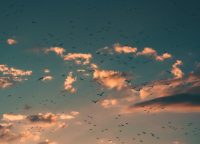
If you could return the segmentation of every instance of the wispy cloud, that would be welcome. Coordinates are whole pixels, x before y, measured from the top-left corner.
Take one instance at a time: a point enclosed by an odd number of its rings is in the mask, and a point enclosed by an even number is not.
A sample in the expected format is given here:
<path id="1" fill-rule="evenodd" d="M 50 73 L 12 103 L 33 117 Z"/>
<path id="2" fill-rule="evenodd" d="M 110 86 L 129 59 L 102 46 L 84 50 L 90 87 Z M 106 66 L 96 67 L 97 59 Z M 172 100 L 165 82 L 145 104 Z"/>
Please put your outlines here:
<path id="1" fill-rule="evenodd" d="M 13 85 L 14 84 L 12 80 L 8 77 L 0 77 L 0 89 L 8 88 L 9 87 Z"/>
<path id="2" fill-rule="evenodd" d="M 0 72 L 2 72 L 4 76 L 5 75 L 20 76 L 28 76 L 32 74 L 32 71 L 28 70 L 24 70 L 13 68 L 14 67 L 9 68 L 7 65 L 1 64 L 0 67 Z"/>
<path id="3" fill-rule="evenodd" d="M 98 50 L 97 51 L 96 53 L 99 54 L 109 54 L 111 55 L 116 53 L 119 54 L 123 54 L 121 53 L 127 54 L 131 53 L 133 54 L 137 52 L 137 48 L 125 45 L 124 46 L 118 43 L 115 44 L 111 47 L 105 47 Z"/>
<path id="4" fill-rule="evenodd" d="M 53 52 L 57 54 L 57 55 L 62 57 L 65 52 L 65 49 L 61 47 L 50 47 L 52 48 L 48 48 L 44 49 L 45 54 L 46 53 Z"/>
<path id="5" fill-rule="evenodd" d="M 23 70 L 12 67 L 8 67 L 7 65 L 3 64 L 1 64 L 0 67 L 0 74 L 1 72 L 3 76 L 0 76 L 0 88 L 3 89 L 1 88 L 6 88 L 11 86 L 14 85 L 15 82 L 20 82 L 26 80 L 27 80 L 27 79 L 23 77 L 32 75 L 32 71 L 30 70 Z"/>
<path id="6" fill-rule="evenodd" d="M 66 61 L 75 61 L 76 64 L 83 64 L 84 65 L 89 64 L 91 59 L 92 59 L 92 55 L 88 53 L 87 54 L 81 53 L 67 53 L 69 54 L 65 55 L 63 59 Z"/>

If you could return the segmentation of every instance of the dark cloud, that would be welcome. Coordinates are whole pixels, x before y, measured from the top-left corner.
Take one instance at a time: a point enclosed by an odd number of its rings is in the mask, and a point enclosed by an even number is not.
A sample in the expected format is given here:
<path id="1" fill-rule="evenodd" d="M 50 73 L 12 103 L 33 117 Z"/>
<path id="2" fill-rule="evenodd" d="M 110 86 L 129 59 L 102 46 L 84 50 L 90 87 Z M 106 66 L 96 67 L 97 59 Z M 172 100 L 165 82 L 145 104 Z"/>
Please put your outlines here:
<path id="1" fill-rule="evenodd" d="M 185 105 L 184 104 L 191 106 L 200 106 L 200 94 L 179 94 L 177 95 L 168 96 L 164 97 L 161 97 L 146 101 L 134 104 L 132 107 L 142 107 L 154 105 L 168 106 L 172 105 L 181 104 Z"/>
<path id="2" fill-rule="evenodd" d="M 47 114 L 43 114 L 31 115 L 27 117 L 28 120 L 32 122 L 45 122 L 50 123 L 55 121 L 56 120 L 56 116 L 54 114 L 48 113 Z"/>

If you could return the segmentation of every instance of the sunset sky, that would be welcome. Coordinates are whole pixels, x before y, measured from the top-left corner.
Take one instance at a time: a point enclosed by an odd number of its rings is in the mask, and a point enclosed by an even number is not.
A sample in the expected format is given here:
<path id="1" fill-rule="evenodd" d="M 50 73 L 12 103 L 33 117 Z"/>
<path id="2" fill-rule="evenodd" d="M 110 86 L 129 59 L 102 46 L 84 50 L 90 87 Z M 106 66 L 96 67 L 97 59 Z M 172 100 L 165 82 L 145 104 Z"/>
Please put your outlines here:
<path id="1" fill-rule="evenodd" d="M 200 55 L 199 40 L 200 26 L 200 3 L 196 0 L 187 1 L 169 0 L 152 1 L 148 0 L 75 0 L 71 1 L 63 0 L 34 1 L 18 0 L 1 0 L 0 5 L 0 133 L 0 144 L 200 144 Z"/>

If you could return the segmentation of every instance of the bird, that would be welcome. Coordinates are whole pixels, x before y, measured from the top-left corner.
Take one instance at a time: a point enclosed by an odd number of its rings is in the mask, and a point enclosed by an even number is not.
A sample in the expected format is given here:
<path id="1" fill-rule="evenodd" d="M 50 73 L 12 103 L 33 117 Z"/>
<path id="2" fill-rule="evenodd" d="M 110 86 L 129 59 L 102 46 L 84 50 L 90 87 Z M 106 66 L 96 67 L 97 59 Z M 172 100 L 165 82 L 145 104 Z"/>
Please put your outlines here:
<path id="1" fill-rule="evenodd" d="M 103 96 L 104 92 L 100 92 L 102 93 L 97 93 L 98 96 Z"/>
<path id="2" fill-rule="evenodd" d="M 92 102 L 96 104 L 99 100 L 91 100 Z"/>

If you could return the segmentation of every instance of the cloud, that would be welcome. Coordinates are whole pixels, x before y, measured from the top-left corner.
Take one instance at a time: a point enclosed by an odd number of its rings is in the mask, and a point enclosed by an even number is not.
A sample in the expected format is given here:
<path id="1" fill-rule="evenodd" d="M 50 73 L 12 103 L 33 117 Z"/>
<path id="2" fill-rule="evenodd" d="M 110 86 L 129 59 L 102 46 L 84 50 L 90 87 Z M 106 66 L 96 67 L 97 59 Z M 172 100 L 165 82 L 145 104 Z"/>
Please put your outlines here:
<path id="1" fill-rule="evenodd" d="M 5 144 L 13 144 L 18 143 L 23 144 L 32 143 L 32 142 L 40 144 L 44 143 L 45 144 L 57 144 L 54 142 L 52 142 L 45 138 L 45 141 L 44 139 L 44 135 L 46 138 L 46 134 L 52 132 L 65 128 L 67 128 L 69 122 L 72 118 L 66 117 L 68 118 L 62 118 L 63 115 L 73 116 L 73 119 L 74 119 L 78 116 L 79 112 L 73 111 L 72 110 L 69 114 L 65 113 L 54 113 L 48 112 L 50 113 L 41 113 L 28 115 L 18 114 L 3 114 L 2 118 L 0 121 L 0 143 Z M 67 119 L 68 123 L 66 121 Z"/>
<path id="2" fill-rule="evenodd" d="M 131 108 L 138 108 L 151 107 L 153 109 L 155 107 L 161 110 L 177 112 L 200 112 L 200 94 L 190 94 L 184 93 L 186 94 L 182 94 L 167 96 L 163 97 L 155 98 L 151 100 L 141 102 L 137 103 L 130 107 Z"/>
<path id="3" fill-rule="evenodd" d="M 71 111 L 70 114 L 74 116 L 76 116 L 80 114 L 78 111 Z"/>
<path id="4" fill-rule="evenodd" d="M 50 73 L 50 70 L 46 68 L 45 70 L 44 68 L 44 73 Z"/>
<path id="5" fill-rule="evenodd" d="M 32 122 L 40 122 L 51 123 L 56 122 L 57 118 L 57 116 L 55 114 L 49 113 L 44 114 L 40 113 L 36 115 L 31 115 L 27 117 L 28 120 Z"/>
<path id="6" fill-rule="evenodd" d="M 8 77 L 0 77 L 0 89 L 8 88 L 9 87 L 13 85 L 14 84 L 12 80 Z"/>
<path id="7" fill-rule="evenodd" d="M 102 101 L 101 104 L 102 107 L 107 108 L 116 106 L 118 104 L 118 100 L 116 99 L 106 99 Z"/>
<path id="8" fill-rule="evenodd" d="M 17 82 L 21 82 L 28 79 L 24 78 L 24 76 L 28 76 L 32 75 L 32 71 L 28 70 L 24 70 L 18 69 L 12 67 L 8 67 L 8 66 L 4 64 L 0 64 L 0 74 L 1 72 L 3 76 L 0 76 L 0 89 L 8 88 L 9 87 L 13 85 Z"/>
<path id="9" fill-rule="evenodd" d="M 84 65 L 89 64 L 91 59 L 92 59 L 92 55 L 88 53 L 89 54 L 79 53 L 67 53 L 69 54 L 65 55 L 63 59 L 67 61 L 71 61 L 74 60 L 76 64 L 83 64 Z"/>
<path id="10" fill-rule="evenodd" d="M 186 76 L 181 79 L 171 78 L 173 79 L 156 80 L 158 81 L 149 82 L 148 84 L 141 86 L 139 91 L 140 93 L 140 97 L 142 100 L 156 97 L 160 97 L 177 94 L 184 93 L 199 93 L 198 88 L 200 85 L 200 77 L 198 73 L 190 73 L 190 74 Z"/>
<path id="11" fill-rule="evenodd" d="M 122 53 L 126 54 L 131 53 L 136 53 L 137 52 L 137 48 L 129 46 L 123 46 L 118 43 L 117 43 L 112 46 L 114 47 L 108 48 L 110 47 L 105 47 L 97 50 L 96 53 L 99 54 L 110 54 L 111 55 L 115 53 L 122 54 Z"/>
<path id="12" fill-rule="evenodd" d="M 53 79 L 53 77 L 49 75 L 45 76 L 43 76 L 42 79 L 42 81 L 49 81 Z"/>
<path id="13" fill-rule="evenodd" d="M 20 115 L 19 113 L 19 115 L 9 114 L 3 114 L 3 116 L 2 120 L 5 121 L 15 121 L 24 120 L 26 117 L 24 115 Z"/>
<path id="14" fill-rule="evenodd" d="M 60 119 L 65 120 L 73 119 L 76 118 L 72 115 L 68 114 L 61 114 L 60 117 Z"/>
<path id="15" fill-rule="evenodd" d="M 106 46 L 106 47 L 98 49 L 96 52 L 96 54 L 110 54 L 110 55 L 114 54 L 114 49 L 112 48 L 110 48 Z"/>
<path id="16" fill-rule="evenodd" d="M 180 68 L 178 67 L 180 66 L 184 63 L 180 60 L 177 60 L 172 66 L 171 73 L 175 76 L 173 77 L 178 79 L 183 77 L 184 75 L 184 74 Z"/>
<path id="17" fill-rule="evenodd" d="M 200 75 L 199 71 L 195 71 L 185 76 L 181 79 L 177 79 L 175 78 L 159 80 L 154 81 L 139 85 L 130 85 L 122 89 L 116 93 L 112 95 L 108 96 L 102 101 L 101 102 L 101 106 L 105 108 L 109 108 L 113 107 L 117 108 L 120 112 L 120 113 L 124 113 L 143 112 L 147 109 L 155 112 L 157 109 L 157 112 L 163 111 L 178 112 L 183 112 L 185 109 L 185 112 L 200 112 L 199 105 L 200 104 L 196 105 L 192 102 L 198 101 L 198 98 L 200 98 Z M 170 100 L 174 101 L 174 105 L 171 101 L 171 104 L 165 104 L 160 102 L 156 103 L 159 100 L 166 100 L 164 99 L 170 96 L 174 96 L 175 97 L 170 97 Z M 144 108 L 142 104 L 146 104 L 146 105 L 150 102 L 154 103 L 151 106 L 149 103 L 148 108 Z M 135 107 L 134 105 L 136 104 L 140 104 L 140 107 Z M 175 101 L 177 97 L 178 99 L 179 97 L 179 101 Z M 181 98 L 183 101 L 185 102 L 181 102 Z M 112 103 L 112 100 L 116 101 Z M 182 95 L 178 97 L 177 95 Z M 191 99 L 190 101 L 190 97 L 191 95 Z"/>
<path id="18" fill-rule="evenodd" d="M 73 77 L 73 73 L 71 72 L 70 71 L 66 79 L 65 80 L 64 85 L 64 89 L 70 92 L 71 93 L 75 93 L 76 91 L 76 89 L 71 85 L 76 81 L 76 77 Z"/>
<path id="19" fill-rule="evenodd" d="M 168 52 L 161 54 L 163 55 L 158 55 L 157 51 L 152 48 L 148 47 L 145 47 L 142 51 L 138 52 L 137 51 L 138 49 L 134 47 L 128 46 L 123 46 L 119 44 L 114 44 L 112 48 L 106 47 L 99 49 L 95 52 L 98 54 L 108 54 L 113 55 L 115 53 L 120 54 L 125 53 L 123 54 L 127 54 L 131 53 L 137 56 L 146 56 L 151 57 L 157 61 L 164 61 L 164 60 L 172 58 L 172 55 L 170 53 L 166 53 Z"/>
<path id="20" fill-rule="evenodd" d="M 93 73 L 93 79 L 95 80 L 102 85 L 109 89 L 115 89 L 120 90 L 126 87 L 127 87 L 127 81 L 126 83 L 127 78 L 126 78 L 124 73 L 119 72 L 110 70 L 103 70 L 95 69 Z"/>
<path id="21" fill-rule="evenodd" d="M 143 49 L 143 51 L 137 53 L 138 56 L 148 56 L 152 57 L 156 60 L 159 61 L 163 61 L 167 59 L 172 58 L 172 55 L 168 53 L 163 53 L 165 54 L 159 55 L 158 56 L 157 51 L 152 48 L 147 47 Z"/>
<path id="22" fill-rule="evenodd" d="M 93 63 L 90 65 L 90 67 L 93 71 L 94 69 L 98 69 L 98 65 L 97 65 Z"/>
<path id="23" fill-rule="evenodd" d="M 28 70 L 22 70 L 14 68 L 13 67 L 9 68 L 7 65 L 1 64 L 0 67 L 0 72 L 4 73 L 2 74 L 4 75 L 19 76 L 28 76 L 32 74 L 32 71 Z"/>
<path id="24" fill-rule="evenodd" d="M 7 44 L 9 45 L 13 45 L 17 43 L 18 42 L 14 39 L 11 38 L 7 39 Z"/>
<path id="25" fill-rule="evenodd" d="M 50 48 L 44 49 L 45 54 L 46 53 L 53 52 L 57 54 L 57 55 L 62 57 L 65 52 L 65 49 L 61 47 L 52 47 Z"/>
<path id="26" fill-rule="evenodd" d="M 156 60 L 159 61 L 164 61 L 166 59 L 172 58 L 172 55 L 168 53 L 165 53 L 160 56 L 156 56 Z"/>
<path id="27" fill-rule="evenodd" d="M 137 55 L 143 55 L 152 56 L 156 56 L 157 54 L 156 50 L 155 50 L 152 48 L 147 47 L 143 49 L 143 51 L 137 53 Z"/>
<path id="28" fill-rule="evenodd" d="M 137 48 L 132 47 L 128 46 L 122 46 L 119 44 L 115 44 L 114 47 L 114 51 L 118 53 L 136 53 L 137 49 Z"/>

